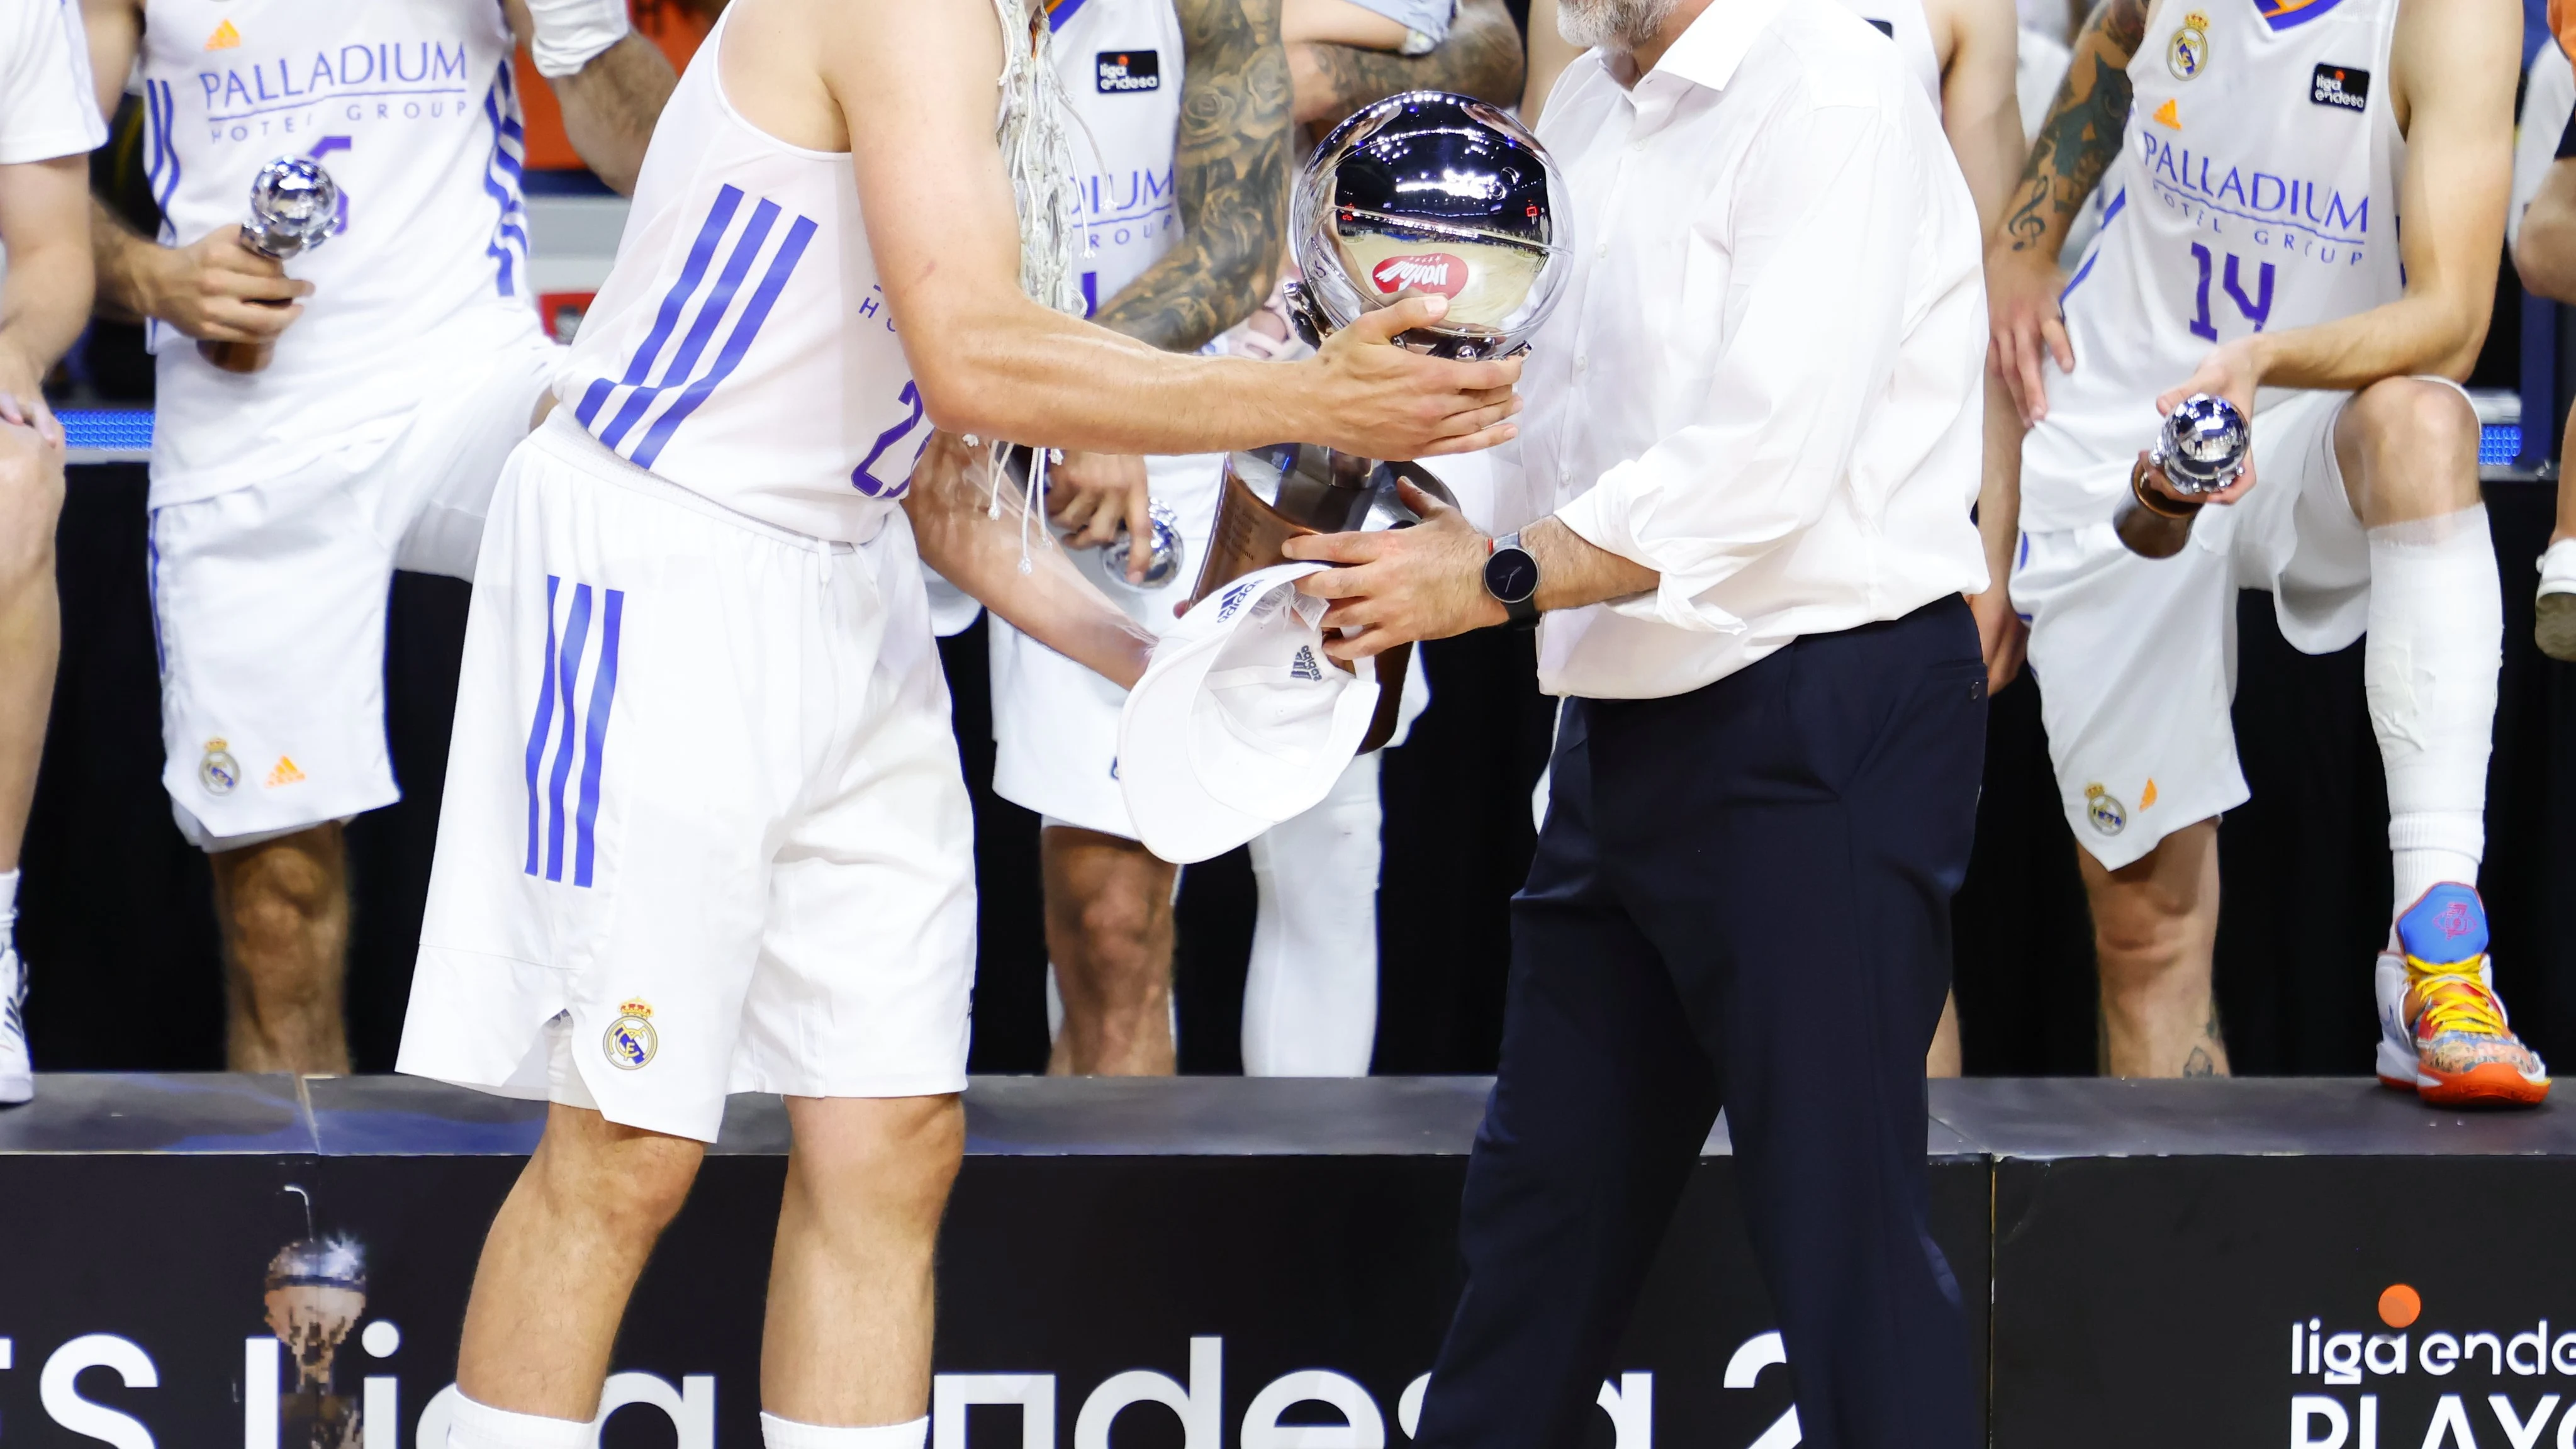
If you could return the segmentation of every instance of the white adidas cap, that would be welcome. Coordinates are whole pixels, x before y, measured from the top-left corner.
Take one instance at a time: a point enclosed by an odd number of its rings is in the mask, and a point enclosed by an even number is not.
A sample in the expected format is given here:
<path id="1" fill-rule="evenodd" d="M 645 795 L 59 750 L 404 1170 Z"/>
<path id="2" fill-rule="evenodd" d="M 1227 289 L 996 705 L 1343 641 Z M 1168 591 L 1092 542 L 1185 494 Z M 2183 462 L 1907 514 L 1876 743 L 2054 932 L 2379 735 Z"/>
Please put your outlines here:
<path id="1" fill-rule="evenodd" d="M 1187 865 L 1223 853 L 1320 802 L 1355 756 L 1375 712 L 1379 692 L 1372 661 L 1359 661 L 1356 676 L 1324 657 L 1321 621 L 1327 603 L 1295 591 L 1295 580 L 1329 566 L 1313 561 L 1276 565 L 1244 576 L 1193 607 L 1159 642 L 1147 671 L 1128 695 L 1121 718 L 1117 768 L 1125 800 L 1144 845 L 1164 860 Z"/>

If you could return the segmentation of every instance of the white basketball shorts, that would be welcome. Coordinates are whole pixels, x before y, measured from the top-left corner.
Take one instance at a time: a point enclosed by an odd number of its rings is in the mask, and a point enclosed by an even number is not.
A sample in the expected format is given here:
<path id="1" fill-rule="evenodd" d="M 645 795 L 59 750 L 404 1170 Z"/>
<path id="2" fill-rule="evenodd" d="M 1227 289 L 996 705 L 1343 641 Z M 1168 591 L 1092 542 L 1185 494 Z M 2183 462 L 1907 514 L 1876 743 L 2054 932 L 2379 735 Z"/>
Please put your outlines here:
<path id="1" fill-rule="evenodd" d="M 2028 659 L 2042 691 L 2043 715 L 2063 807 L 2074 835 L 2106 868 L 2118 869 L 2147 855 L 2167 833 L 2242 804 L 2249 796 L 2235 749 L 2230 714 L 2235 675 L 2236 593 L 2241 589 L 2269 590 L 2284 637 L 2303 652 L 2320 655 L 2347 647 L 2364 633 L 2369 603 L 2369 558 L 2365 529 L 2352 509 L 2334 447 L 2334 426 L 2351 394 L 2302 391 L 2260 409 L 2252 425 L 2256 486 L 2236 505 L 2203 509 L 2182 552 L 2165 561 L 2140 558 L 2121 544 L 2108 517 L 2079 528 L 2023 534 L 2010 580 L 2013 604 L 2030 624 Z M 2050 480 L 2024 472 L 2026 497 Z M 2115 440 L 2133 455 L 2145 438 Z"/>
<path id="2" fill-rule="evenodd" d="M 165 784 L 180 830 L 201 849 L 228 850 L 390 804 L 400 797 L 386 743 L 383 692 L 388 591 L 396 568 L 470 579 L 493 486 L 550 383 L 562 349 L 542 337 L 532 319 L 524 337 L 451 372 L 453 386 L 425 400 L 396 439 L 355 467 L 331 457 L 280 478 L 153 509 L 147 538 L 160 665 Z"/>
<path id="3" fill-rule="evenodd" d="M 820 541 L 745 518 L 615 458 L 559 413 L 513 454 L 499 489 L 476 577 L 437 852 L 398 1070 L 503 1094 L 593 1105 L 613 1122 L 713 1141 L 730 1091 L 885 1098 L 962 1091 L 976 939 L 971 822 L 912 534 L 899 511 L 864 545 Z"/>
<path id="4" fill-rule="evenodd" d="M 1126 692 L 1114 682 L 1017 631 L 995 614 L 987 626 L 996 756 L 993 787 L 996 794 L 1059 823 L 1136 839 L 1116 775 L 1118 723 Z M 1222 489 L 1222 456 L 1209 454 L 1146 459 L 1152 499 L 1176 512 L 1185 554 L 1173 578 L 1157 588 L 1139 589 L 1104 566 L 1104 549 L 1071 550 L 1069 556 L 1086 577 L 1147 628 L 1161 635 L 1176 623 L 1175 608 L 1190 597 L 1200 572 Z"/>

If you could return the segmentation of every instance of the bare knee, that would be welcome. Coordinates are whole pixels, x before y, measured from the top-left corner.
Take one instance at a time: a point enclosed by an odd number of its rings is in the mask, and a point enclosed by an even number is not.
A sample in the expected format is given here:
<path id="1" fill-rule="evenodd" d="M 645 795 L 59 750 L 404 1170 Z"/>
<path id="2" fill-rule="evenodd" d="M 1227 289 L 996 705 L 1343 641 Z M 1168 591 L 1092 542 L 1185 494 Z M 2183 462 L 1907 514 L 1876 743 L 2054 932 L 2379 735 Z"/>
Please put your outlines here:
<path id="1" fill-rule="evenodd" d="M 2346 413 L 2362 463 L 2356 505 L 2366 524 L 2373 526 L 2436 516 L 2475 506 L 2480 500 L 2476 468 L 2481 427 L 2471 406 L 2456 388 L 2415 378 L 2391 378 L 2365 388 Z"/>
<path id="2" fill-rule="evenodd" d="M 345 877 L 339 827 L 326 826 L 215 856 L 215 871 L 224 888 L 226 915 L 242 942 L 257 947 L 283 947 L 304 938 L 319 924 L 345 910 Z"/>
<path id="3" fill-rule="evenodd" d="M 855 1214 L 873 1228 L 933 1235 L 962 1160 L 965 1119 L 959 1097 L 945 1095 L 901 1098 L 790 1098 L 788 1104 L 795 1131 L 795 1160 L 791 1189 L 806 1196 L 812 1208 L 826 1218 Z"/>
<path id="4" fill-rule="evenodd" d="M 1077 905 L 1073 919 L 1085 956 L 1092 961 L 1122 969 L 1116 974 L 1127 975 L 1144 962 L 1159 926 L 1162 910 L 1139 890 L 1116 888 L 1097 891 Z"/>
<path id="5" fill-rule="evenodd" d="M 2160 845 L 2155 852 L 2118 870 L 2088 869 L 2088 897 L 2094 922 L 2097 953 L 2106 988 L 2148 984 L 2189 961 L 2202 930 L 2204 908 L 2198 871 L 2174 868 L 2183 862 L 2163 858 L 2169 847 Z"/>
<path id="6" fill-rule="evenodd" d="M 705 1149 L 699 1142 L 612 1123 L 596 1112 L 557 1105 L 551 1109 L 546 1132 L 525 1179 L 554 1218 L 580 1222 L 600 1239 L 631 1247 L 650 1247 L 684 1204 Z"/>
<path id="7" fill-rule="evenodd" d="M 8 595 L 40 579 L 50 582 L 53 564 L 55 533 L 65 494 L 63 471 L 58 460 L 49 463 L 42 453 L 30 451 L 0 454 L 0 596 Z"/>

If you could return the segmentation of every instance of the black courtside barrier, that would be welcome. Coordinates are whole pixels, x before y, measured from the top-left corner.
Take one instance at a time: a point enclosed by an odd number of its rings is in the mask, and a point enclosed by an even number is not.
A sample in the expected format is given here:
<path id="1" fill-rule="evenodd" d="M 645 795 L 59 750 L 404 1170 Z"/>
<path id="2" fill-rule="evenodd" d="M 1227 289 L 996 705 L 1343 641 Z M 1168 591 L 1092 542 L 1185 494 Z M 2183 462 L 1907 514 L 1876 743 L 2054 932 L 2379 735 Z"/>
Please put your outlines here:
<path id="1" fill-rule="evenodd" d="M 2564 1449 L 2576 1420 L 2576 1270 L 2564 1209 L 2576 1184 L 2576 1120 L 2559 1111 L 2464 1118 L 2354 1080 L 2258 1082 L 1971 1082 L 1934 1084 L 1930 1140 L 1936 1236 L 1963 1285 L 1998 1449 L 2192 1444 L 2334 1449 Z M 1484 1084 L 1471 1078 L 1352 1081 L 979 1079 L 968 1095 L 970 1148 L 943 1239 L 934 1449 L 1384 1449 L 1409 1443 L 1409 1390 L 1428 1366 L 1457 1291 L 1455 1203 Z M 405 1079 L 56 1076 L 32 1107 L 0 1115 L 0 1238 L 10 1249 L 0 1293 L 0 1444 L 310 1449 L 314 1423 L 354 1432 L 347 1449 L 434 1449 L 479 1238 L 536 1136 L 533 1108 Z M 619 1449 L 756 1445 L 757 1334 L 787 1142 L 776 1102 L 745 1097 L 645 1277 L 616 1356 L 603 1443 Z M 1722 1130 L 1689 1188 L 1588 1431 L 1588 1449 L 1789 1449 L 1791 1386 L 1737 1211 Z M 268 1281 L 276 1255 L 308 1237 L 347 1245 L 339 1292 Z M 336 1332 L 318 1387 L 302 1392 L 276 1323 Z"/>

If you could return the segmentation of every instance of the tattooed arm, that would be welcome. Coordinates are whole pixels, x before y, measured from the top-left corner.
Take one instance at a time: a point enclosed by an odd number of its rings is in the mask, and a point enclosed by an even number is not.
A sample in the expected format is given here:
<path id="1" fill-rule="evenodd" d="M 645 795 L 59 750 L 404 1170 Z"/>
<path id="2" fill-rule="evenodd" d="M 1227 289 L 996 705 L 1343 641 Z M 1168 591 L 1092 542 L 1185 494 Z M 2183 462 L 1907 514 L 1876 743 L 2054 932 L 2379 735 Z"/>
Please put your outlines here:
<path id="1" fill-rule="evenodd" d="M 2073 58 L 2050 112 L 2030 150 L 2019 185 L 2007 204 L 2001 230 L 1991 241 L 1987 272 L 1992 330 L 1991 359 L 2027 425 L 2045 417 L 2047 403 L 2041 365 L 2043 351 L 2068 372 L 2077 366 L 2056 301 L 2064 283 L 2056 259 L 2071 225 L 2122 146 L 2132 96 L 2126 67 L 2143 41 L 2150 0 L 2101 0 L 2076 40 Z"/>
<path id="2" fill-rule="evenodd" d="M 1102 305 L 1092 321 L 1165 350 L 1191 353 L 1253 312 L 1267 296 L 1280 271 L 1287 226 L 1290 95 L 1278 0 L 1180 0 L 1178 11 L 1185 44 L 1184 78 L 1173 182 L 1181 238 L 1145 272 Z M 1045 496 L 1049 514 L 1074 548 L 1113 543 L 1122 526 L 1134 537 L 1149 537 L 1150 501 L 1146 470 L 1140 458 L 1074 452 L 1052 471 Z M 1129 576 L 1139 583 L 1151 556 L 1142 548 L 1130 551 Z"/>
<path id="3" fill-rule="evenodd" d="M 1182 0 L 1178 7 L 1187 50 L 1174 179 L 1181 239 L 1143 274 L 1102 306 L 1093 321 L 1169 351 L 1192 352 L 1257 309 L 1277 278 L 1286 231 L 1290 103 L 1287 59 L 1279 37 L 1279 0 Z"/>
<path id="4" fill-rule="evenodd" d="M 1289 54 L 1295 94 L 1295 119 L 1302 124 L 1329 126 L 1363 106 L 1390 95 L 1417 89 L 1437 89 L 1463 93 L 1506 107 L 1520 101 L 1524 74 L 1522 37 L 1501 0 L 1461 0 L 1446 40 L 1430 53 L 1418 57 L 1332 45 L 1298 45 Z"/>

